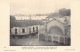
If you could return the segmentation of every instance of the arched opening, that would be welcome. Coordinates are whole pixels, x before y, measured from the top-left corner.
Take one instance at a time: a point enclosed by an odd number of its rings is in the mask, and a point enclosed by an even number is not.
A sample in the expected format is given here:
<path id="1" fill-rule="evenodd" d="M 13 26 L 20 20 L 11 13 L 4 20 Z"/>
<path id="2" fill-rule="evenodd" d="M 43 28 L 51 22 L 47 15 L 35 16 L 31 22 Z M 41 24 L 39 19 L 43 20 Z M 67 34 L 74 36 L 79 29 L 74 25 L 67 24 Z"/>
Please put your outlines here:
<path id="1" fill-rule="evenodd" d="M 49 34 L 58 35 L 63 35 L 63 33 L 62 29 L 57 26 L 52 26 L 49 30 L 48 34 L 49 32 Z"/>

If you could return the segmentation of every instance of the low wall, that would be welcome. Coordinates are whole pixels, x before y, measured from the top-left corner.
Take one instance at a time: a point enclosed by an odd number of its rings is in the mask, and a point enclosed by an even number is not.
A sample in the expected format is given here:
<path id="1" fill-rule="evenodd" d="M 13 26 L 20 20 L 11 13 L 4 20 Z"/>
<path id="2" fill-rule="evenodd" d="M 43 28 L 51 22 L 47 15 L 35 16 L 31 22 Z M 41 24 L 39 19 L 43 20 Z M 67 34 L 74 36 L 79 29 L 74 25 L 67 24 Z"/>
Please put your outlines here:
<path id="1" fill-rule="evenodd" d="M 55 35 L 49 34 L 45 35 L 47 34 L 39 34 L 39 40 L 51 41 L 52 42 L 57 41 L 55 42 L 66 44 L 66 36 Z"/>

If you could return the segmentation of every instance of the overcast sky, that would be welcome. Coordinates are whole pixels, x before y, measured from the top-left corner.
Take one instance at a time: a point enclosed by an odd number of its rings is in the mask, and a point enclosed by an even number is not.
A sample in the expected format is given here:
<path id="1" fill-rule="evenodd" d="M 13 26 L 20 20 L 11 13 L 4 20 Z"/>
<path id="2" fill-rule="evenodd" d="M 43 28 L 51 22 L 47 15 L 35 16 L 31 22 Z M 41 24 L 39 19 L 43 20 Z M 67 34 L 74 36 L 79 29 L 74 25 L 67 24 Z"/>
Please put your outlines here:
<path id="1" fill-rule="evenodd" d="M 71 4 L 72 0 L 11 0 L 10 5 L 10 13 L 13 14 L 43 14 L 52 13 L 56 11 L 61 8 L 65 8 L 69 9 L 70 7 L 70 2 Z"/>

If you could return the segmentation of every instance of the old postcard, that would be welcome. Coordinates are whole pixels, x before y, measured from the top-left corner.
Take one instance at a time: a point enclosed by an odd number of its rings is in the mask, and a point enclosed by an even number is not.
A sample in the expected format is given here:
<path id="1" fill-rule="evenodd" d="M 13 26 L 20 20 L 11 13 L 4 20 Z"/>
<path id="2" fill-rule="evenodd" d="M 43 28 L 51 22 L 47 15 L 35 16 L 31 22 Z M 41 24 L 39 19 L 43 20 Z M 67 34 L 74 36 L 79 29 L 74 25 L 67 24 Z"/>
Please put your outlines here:
<path id="1" fill-rule="evenodd" d="M 74 52 L 79 51 L 79 47 L 80 48 L 78 44 L 80 43 L 79 39 L 79 35 L 80 36 L 78 32 L 80 31 L 76 28 L 80 26 L 78 23 L 80 22 L 78 20 L 80 19 L 78 15 L 79 15 L 80 11 L 79 4 L 80 6 L 79 2 L 80 3 L 79 1 L 67 0 L 12 0 L 10 1 L 5 1 L 1 2 L 1 7 L 2 5 L 1 9 L 2 13 L 1 12 L 0 14 L 2 14 L 1 19 L 1 23 L 3 24 L 1 28 L 2 31 L 1 32 L 2 35 L 1 36 L 3 37 L 1 41 L 2 42 L 1 47 L 2 52 L 20 52 L 25 51 L 23 52 L 29 51 L 27 52 L 31 51 L 31 52 L 36 50 L 37 51 L 44 50 L 44 51 L 46 50 L 54 52 L 53 51 L 59 52 L 57 51 L 65 51 L 63 52 L 69 51 Z M 3 28 L 4 30 L 4 31 L 2 30 Z M 2 17 L 3 16 L 5 17 Z"/>

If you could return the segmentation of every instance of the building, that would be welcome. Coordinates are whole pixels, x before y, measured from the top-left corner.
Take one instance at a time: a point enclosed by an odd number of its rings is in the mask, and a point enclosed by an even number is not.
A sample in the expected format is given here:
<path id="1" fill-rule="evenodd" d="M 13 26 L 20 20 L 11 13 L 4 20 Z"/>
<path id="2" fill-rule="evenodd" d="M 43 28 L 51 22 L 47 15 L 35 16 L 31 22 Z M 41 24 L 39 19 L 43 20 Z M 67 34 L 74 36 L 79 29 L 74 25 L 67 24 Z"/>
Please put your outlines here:
<path id="1" fill-rule="evenodd" d="M 51 19 L 46 20 L 45 25 L 41 25 L 39 31 L 39 35 L 40 39 L 43 39 L 49 41 L 53 41 L 51 42 L 56 41 L 60 43 L 66 43 L 67 41 L 65 40 L 70 39 L 70 25 L 71 27 L 70 22 L 70 17 L 68 16 L 66 16 L 62 18 L 56 17 L 55 17 Z M 68 44 L 70 42 L 69 40 Z"/>
<path id="2" fill-rule="evenodd" d="M 36 35 L 34 34 L 38 33 L 39 27 L 41 25 L 43 25 L 42 21 L 36 20 L 16 20 L 14 25 L 10 28 L 11 36 L 12 37 L 26 37 Z"/>

